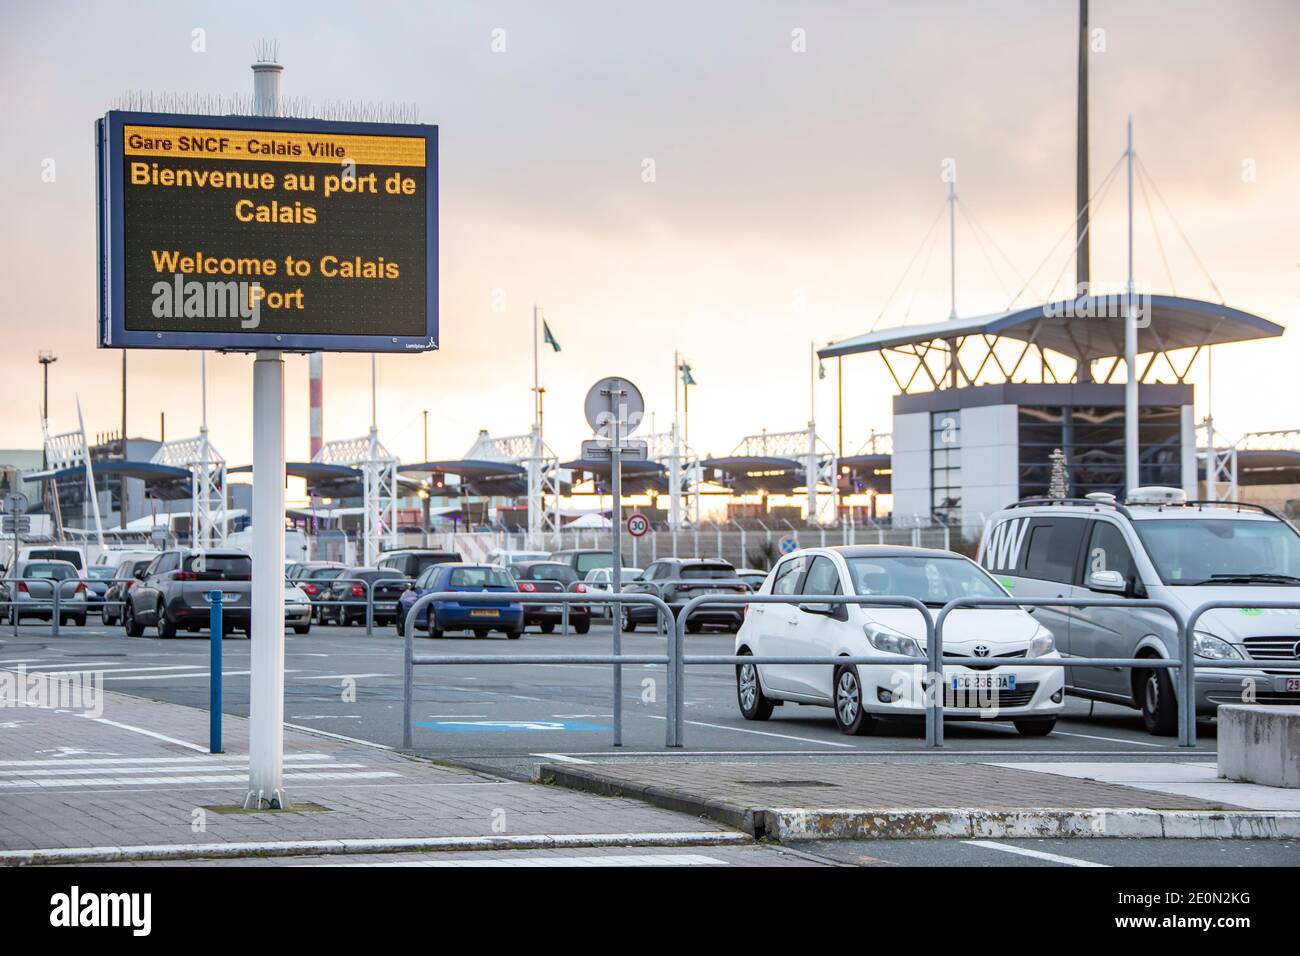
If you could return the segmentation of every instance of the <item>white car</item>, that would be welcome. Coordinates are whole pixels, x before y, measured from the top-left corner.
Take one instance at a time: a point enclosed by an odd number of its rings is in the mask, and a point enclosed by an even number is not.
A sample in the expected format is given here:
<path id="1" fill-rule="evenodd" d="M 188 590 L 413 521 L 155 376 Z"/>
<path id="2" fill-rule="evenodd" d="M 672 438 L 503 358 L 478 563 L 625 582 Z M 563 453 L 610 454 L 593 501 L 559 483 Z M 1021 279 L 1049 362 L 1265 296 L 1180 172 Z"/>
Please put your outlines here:
<path id="1" fill-rule="evenodd" d="M 312 617 L 312 604 L 306 592 L 296 584 L 286 582 L 284 601 L 285 625 L 292 627 L 296 634 L 306 634 L 310 632 Z"/>
<path id="2" fill-rule="evenodd" d="M 597 592 L 607 592 L 611 589 L 612 575 L 612 568 L 593 568 L 588 571 L 583 581 L 588 591 Z M 642 574 L 644 569 L 632 567 L 624 567 L 621 571 L 621 584 L 625 586 L 630 582 L 639 578 Z M 592 606 L 591 612 L 593 616 L 613 618 L 612 605 L 608 604 L 597 604 Z"/>
<path id="3" fill-rule="evenodd" d="M 742 715 L 748 720 L 767 720 L 778 705 L 786 701 L 832 707 L 839 730 L 847 734 L 870 735 L 881 717 L 924 716 L 926 700 L 926 631 L 918 611 L 909 608 L 817 602 L 820 595 L 910 596 L 924 603 L 935 617 L 945 603 L 959 597 L 1005 598 L 1008 594 L 987 572 L 965 557 L 949 552 L 906 547 L 851 546 L 801 550 L 782 559 L 757 593 L 798 596 L 800 604 L 751 604 L 736 638 L 736 656 L 904 656 L 917 658 L 919 665 L 737 665 L 737 698 Z M 1011 720 L 1022 735 L 1037 736 L 1050 733 L 1064 705 L 1064 668 L 1016 666 L 1016 658 L 1059 657 L 1052 634 L 1019 607 L 958 609 L 946 617 L 944 651 L 950 656 L 989 657 L 989 667 L 944 666 L 944 716 L 951 719 Z"/>

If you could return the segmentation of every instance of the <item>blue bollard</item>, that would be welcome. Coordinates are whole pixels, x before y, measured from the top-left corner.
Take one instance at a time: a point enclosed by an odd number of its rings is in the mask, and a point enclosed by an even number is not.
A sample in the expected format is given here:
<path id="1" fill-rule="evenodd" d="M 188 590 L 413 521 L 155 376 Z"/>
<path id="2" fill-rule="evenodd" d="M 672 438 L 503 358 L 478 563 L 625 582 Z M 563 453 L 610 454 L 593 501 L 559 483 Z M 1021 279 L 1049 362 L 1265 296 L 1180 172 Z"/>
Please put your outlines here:
<path id="1" fill-rule="evenodd" d="M 209 592 L 210 606 L 210 754 L 222 753 L 222 654 L 223 634 L 222 591 L 213 589 Z"/>

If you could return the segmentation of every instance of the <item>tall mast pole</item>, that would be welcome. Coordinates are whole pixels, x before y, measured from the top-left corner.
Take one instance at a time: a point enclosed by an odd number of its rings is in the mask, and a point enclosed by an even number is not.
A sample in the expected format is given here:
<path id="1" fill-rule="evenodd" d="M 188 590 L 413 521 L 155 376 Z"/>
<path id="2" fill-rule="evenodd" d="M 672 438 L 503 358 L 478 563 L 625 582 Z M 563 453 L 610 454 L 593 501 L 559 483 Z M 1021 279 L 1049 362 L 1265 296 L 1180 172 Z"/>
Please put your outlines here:
<path id="1" fill-rule="evenodd" d="M 1088 294 L 1090 283 L 1088 94 L 1088 0 L 1080 0 L 1079 11 L 1076 138 L 1076 297 Z M 1082 356 L 1077 361 L 1076 379 L 1081 383 L 1092 382 L 1091 362 Z"/>
<path id="2" fill-rule="evenodd" d="M 1135 303 L 1133 224 L 1133 145 L 1132 120 L 1130 115 L 1127 126 L 1127 148 L 1126 152 L 1128 187 L 1128 244 L 1127 257 L 1128 269 L 1125 328 L 1125 357 L 1127 371 L 1125 393 L 1125 469 L 1126 491 L 1139 486 L 1138 460 L 1139 456 L 1139 390 L 1137 360 L 1137 335 Z"/>

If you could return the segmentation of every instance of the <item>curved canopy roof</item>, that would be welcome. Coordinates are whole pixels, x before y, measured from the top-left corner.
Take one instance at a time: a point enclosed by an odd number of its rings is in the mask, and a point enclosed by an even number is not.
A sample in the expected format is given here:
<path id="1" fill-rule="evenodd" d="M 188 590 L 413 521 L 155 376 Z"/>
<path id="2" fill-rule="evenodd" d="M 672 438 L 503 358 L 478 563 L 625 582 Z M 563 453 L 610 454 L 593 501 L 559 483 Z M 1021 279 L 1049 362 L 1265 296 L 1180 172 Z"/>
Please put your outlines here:
<path id="1" fill-rule="evenodd" d="M 160 500 L 177 500 L 189 498 L 192 494 L 191 474 L 188 469 L 145 461 L 104 460 L 91 462 L 96 481 L 108 477 L 116 477 L 136 479 L 143 481 L 150 496 Z M 58 481 L 73 479 L 85 482 L 85 464 L 79 464 L 60 469 L 30 474 L 28 480 L 47 479 Z"/>
<path id="2" fill-rule="evenodd" d="M 632 462 L 623 461 L 621 465 L 622 485 L 625 496 L 649 490 L 657 494 L 667 493 L 669 489 L 667 467 L 657 462 L 638 461 Z M 598 493 L 605 494 L 610 492 L 611 462 L 586 459 L 576 459 L 569 462 L 561 463 L 558 467 L 583 474 L 594 481 Z"/>
<path id="3" fill-rule="evenodd" d="M 803 463 L 792 458 L 763 456 L 731 456 L 706 459 L 700 462 L 701 467 L 717 471 L 716 482 L 740 494 L 763 492 L 787 493 L 806 484 L 805 467 Z"/>
<path id="4" fill-rule="evenodd" d="M 890 494 L 892 486 L 892 456 L 884 454 L 863 454 L 836 459 L 842 477 L 848 484 L 847 493 L 861 493 L 867 491 L 873 491 L 883 494 Z"/>
<path id="5" fill-rule="evenodd" d="M 1094 360 L 1124 355 L 1124 309 L 1122 295 L 1059 301 L 996 314 L 911 326 L 897 326 L 832 343 L 817 351 L 820 358 L 826 358 L 912 346 L 934 341 L 982 335 L 1001 336 L 1035 344 L 1078 360 Z M 1139 299 L 1138 352 L 1159 352 L 1279 336 L 1285 328 L 1264 318 L 1217 303 L 1168 295 L 1153 295 Z"/>
<path id="6" fill-rule="evenodd" d="M 286 467 L 286 474 L 291 477 L 304 479 L 311 494 L 321 497 L 355 497 L 363 494 L 364 478 L 362 471 L 346 465 L 328 464 L 313 462 L 287 462 Z M 253 473 L 252 464 L 227 469 L 228 474 Z"/>
<path id="7" fill-rule="evenodd" d="M 459 478 L 462 486 L 468 494 L 475 496 L 515 496 L 527 494 L 527 470 L 523 466 L 512 463 L 479 459 L 462 459 L 419 463 L 399 466 L 398 472 L 406 474 L 453 475 Z"/>
<path id="8" fill-rule="evenodd" d="M 1300 483 L 1300 451 L 1284 449 L 1238 449 L 1237 454 L 1237 480 L 1239 485 L 1279 485 Z M 1198 464 L 1201 480 L 1205 478 L 1205 462 L 1202 458 Z"/>

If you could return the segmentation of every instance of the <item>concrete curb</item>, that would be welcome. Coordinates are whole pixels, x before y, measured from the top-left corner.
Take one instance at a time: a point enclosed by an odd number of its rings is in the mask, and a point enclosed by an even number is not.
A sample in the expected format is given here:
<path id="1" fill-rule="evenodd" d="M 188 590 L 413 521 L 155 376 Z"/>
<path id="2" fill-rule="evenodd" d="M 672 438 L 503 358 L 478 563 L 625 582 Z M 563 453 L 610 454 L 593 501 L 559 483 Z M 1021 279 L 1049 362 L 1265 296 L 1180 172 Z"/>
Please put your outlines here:
<path id="1" fill-rule="evenodd" d="M 622 783 L 585 768 L 546 764 L 538 768 L 539 781 L 602 795 L 639 799 L 656 806 L 720 822 L 760 838 L 782 840 L 980 838 L 986 839 L 1079 838 L 1300 839 L 1300 813 L 1267 811 L 1159 810 L 1140 808 L 1055 808 L 1003 810 L 976 808 L 761 808 L 713 799 L 670 787 Z"/>
<path id="2" fill-rule="evenodd" d="M 749 834 L 732 832 L 667 833 L 577 834 L 464 837 L 395 838 L 288 841 L 67 848 L 0 851 L 0 866 L 59 865 L 84 863 L 145 862 L 210 859 L 429 852 L 448 852 L 617 847 L 654 847 L 743 845 L 753 843 Z"/>

